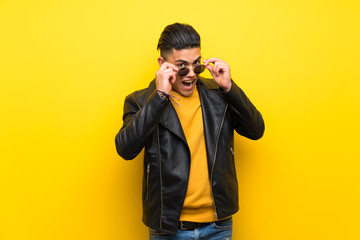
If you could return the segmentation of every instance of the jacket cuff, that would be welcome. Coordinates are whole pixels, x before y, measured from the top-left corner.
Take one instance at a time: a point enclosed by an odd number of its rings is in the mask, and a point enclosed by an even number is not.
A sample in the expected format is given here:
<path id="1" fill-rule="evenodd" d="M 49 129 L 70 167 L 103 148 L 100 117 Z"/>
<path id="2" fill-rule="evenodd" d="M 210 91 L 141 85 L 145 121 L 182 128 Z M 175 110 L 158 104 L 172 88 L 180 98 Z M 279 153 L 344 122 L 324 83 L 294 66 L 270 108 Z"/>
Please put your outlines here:
<path id="1" fill-rule="evenodd" d="M 147 101 L 150 102 L 156 102 L 154 103 L 160 107 L 160 109 L 163 108 L 165 110 L 167 106 L 171 103 L 170 99 L 166 99 L 162 97 L 158 94 L 156 90 L 148 97 Z"/>
<path id="2" fill-rule="evenodd" d="M 239 92 L 244 92 L 240 89 L 241 88 L 237 86 L 235 82 L 231 79 L 231 87 L 229 91 L 227 92 L 226 92 L 220 87 L 219 87 L 222 94 L 224 94 L 224 95 L 228 100 L 233 99 L 234 99 Z"/>

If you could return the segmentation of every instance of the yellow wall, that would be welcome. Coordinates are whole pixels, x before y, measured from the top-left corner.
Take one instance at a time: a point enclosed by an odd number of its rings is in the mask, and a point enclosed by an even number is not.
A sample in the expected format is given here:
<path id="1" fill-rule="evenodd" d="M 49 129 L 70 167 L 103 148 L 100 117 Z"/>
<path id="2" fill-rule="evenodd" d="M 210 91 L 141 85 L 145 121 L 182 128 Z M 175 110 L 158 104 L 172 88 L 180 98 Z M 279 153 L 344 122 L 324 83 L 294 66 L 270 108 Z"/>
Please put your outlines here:
<path id="1" fill-rule="evenodd" d="M 288 1 L 283 0 L 181 1 L 54 0 L 12 1 L 0 0 L 0 7 L 0 148 L 0 239 L 8 240 L 21 239 L 41 240 L 74 239 L 147 239 L 147 230 L 141 221 L 141 156 L 130 162 L 123 161 L 115 152 L 114 138 L 122 123 L 122 109 L 125 96 L 133 91 L 147 86 L 158 67 L 156 46 L 159 35 L 166 25 L 177 21 L 192 24 L 202 36 L 202 52 L 205 57 L 218 57 L 230 63 L 233 78 L 263 114 L 266 125 L 265 135 L 260 141 L 253 141 L 237 136 L 235 150 L 240 188 L 240 212 L 235 215 L 234 238 L 247 240 L 360 239 L 359 216 L 359 140 L 360 101 L 358 96 L 360 77 L 359 71 L 360 13 L 359 1 L 343 0 L 320 1 L 316 0 Z"/>

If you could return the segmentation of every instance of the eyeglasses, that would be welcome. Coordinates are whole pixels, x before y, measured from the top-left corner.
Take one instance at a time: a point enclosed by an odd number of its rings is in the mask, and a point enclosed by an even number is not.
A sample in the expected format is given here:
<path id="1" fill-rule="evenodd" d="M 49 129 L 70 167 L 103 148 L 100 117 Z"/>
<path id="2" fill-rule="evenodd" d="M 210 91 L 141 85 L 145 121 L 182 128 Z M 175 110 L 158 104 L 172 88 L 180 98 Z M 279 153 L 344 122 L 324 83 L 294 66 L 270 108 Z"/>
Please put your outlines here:
<path id="1" fill-rule="evenodd" d="M 190 69 L 186 67 L 182 67 L 184 68 L 180 68 L 177 73 L 179 77 L 183 77 L 187 75 L 189 73 Z M 202 73 L 205 69 L 205 65 L 201 64 L 198 65 L 193 68 L 193 70 L 195 74 L 199 74 Z"/>

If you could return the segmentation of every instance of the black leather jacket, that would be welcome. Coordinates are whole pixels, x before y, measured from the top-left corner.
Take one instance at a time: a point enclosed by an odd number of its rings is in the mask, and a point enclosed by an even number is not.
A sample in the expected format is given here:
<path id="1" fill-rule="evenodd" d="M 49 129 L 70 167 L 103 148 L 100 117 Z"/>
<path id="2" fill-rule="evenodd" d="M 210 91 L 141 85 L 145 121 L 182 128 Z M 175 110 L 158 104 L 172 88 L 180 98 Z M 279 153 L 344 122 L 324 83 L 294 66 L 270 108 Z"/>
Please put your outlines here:
<path id="1" fill-rule="evenodd" d="M 152 81 L 148 88 L 134 92 L 126 97 L 124 106 L 123 125 L 116 137 L 116 146 L 118 154 L 123 158 L 127 160 L 135 158 L 145 146 L 144 159 L 143 196 L 143 222 L 149 227 L 154 229 L 172 233 L 176 232 L 180 215 L 187 189 L 190 165 L 190 151 L 183 131 L 175 110 L 169 101 L 160 97 L 156 92 L 155 81 Z M 231 90 L 226 94 L 212 79 L 206 79 L 200 77 L 197 84 L 202 110 L 209 173 L 204 173 L 209 175 L 217 218 L 221 219 L 236 213 L 238 209 L 238 186 L 235 169 L 233 149 L 233 130 L 245 137 L 256 140 L 263 136 L 264 128 L 264 123 L 261 115 L 238 86 L 233 81 Z"/>

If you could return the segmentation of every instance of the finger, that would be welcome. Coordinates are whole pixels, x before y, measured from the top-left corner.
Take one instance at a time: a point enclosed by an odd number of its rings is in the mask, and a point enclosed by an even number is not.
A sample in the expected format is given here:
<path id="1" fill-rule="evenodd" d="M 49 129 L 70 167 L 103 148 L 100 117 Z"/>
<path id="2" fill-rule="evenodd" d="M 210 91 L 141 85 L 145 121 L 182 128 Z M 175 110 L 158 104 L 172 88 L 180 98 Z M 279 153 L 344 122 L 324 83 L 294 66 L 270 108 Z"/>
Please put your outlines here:
<path id="1" fill-rule="evenodd" d="M 205 60 L 206 62 L 206 64 L 218 62 L 222 62 L 223 61 L 217 58 L 209 58 Z"/>
<path id="2" fill-rule="evenodd" d="M 208 60 L 206 58 L 204 61 L 203 59 L 203 63 L 206 67 L 208 64 Z"/>
<path id="3" fill-rule="evenodd" d="M 171 82 L 172 81 L 175 79 L 176 79 L 176 75 L 177 73 L 171 69 L 169 69 L 170 71 L 164 73 L 163 76 L 164 78 Z"/>
<path id="4" fill-rule="evenodd" d="M 213 69 L 213 68 L 214 67 L 209 64 L 205 64 L 204 62 L 205 67 L 212 73 Z"/>
<path id="5" fill-rule="evenodd" d="M 206 67 L 210 72 L 213 77 L 218 77 L 219 76 L 215 69 L 214 70 L 214 66 L 212 66 L 209 64 L 210 65 L 206 65 Z"/>
<path id="6" fill-rule="evenodd" d="M 218 70 L 221 71 L 227 72 L 229 69 L 229 65 L 227 63 L 223 62 L 216 63 L 218 66 Z"/>
<path id="7" fill-rule="evenodd" d="M 173 64 L 166 62 L 167 66 L 166 64 L 167 68 L 170 68 L 174 70 L 174 71 L 178 71 L 179 69 Z"/>
<path id="8" fill-rule="evenodd" d="M 163 73 L 170 73 L 177 72 L 173 70 L 175 69 L 170 68 L 165 68 L 167 69 L 163 70 Z"/>
<path id="9" fill-rule="evenodd" d="M 178 68 L 174 65 L 170 63 L 166 62 L 164 63 L 163 63 L 159 69 L 161 71 L 163 71 L 167 69 L 171 69 L 175 71 L 178 71 Z"/>
<path id="10" fill-rule="evenodd" d="M 220 64 L 216 62 L 214 65 L 213 70 L 216 76 L 219 76 L 220 74 L 221 68 Z"/>
<path id="11" fill-rule="evenodd" d="M 208 59 L 204 59 L 203 62 L 203 63 L 206 67 L 209 63 L 209 60 Z"/>
<path id="12" fill-rule="evenodd" d="M 173 73 L 169 80 L 171 84 L 174 84 L 176 80 L 176 73 Z"/>
<path id="13" fill-rule="evenodd" d="M 209 65 L 210 61 L 211 58 L 207 59 L 206 58 L 203 62 L 203 63 L 205 66 Z"/>
<path id="14" fill-rule="evenodd" d="M 171 75 L 175 75 L 176 76 L 178 69 L 170 68 L 168 68 L 162 71 L 162 75 L 167 77 L 169 79 Z"/>
<path id="15" fill-rule="evenodd" d="M 167 70 L 167 66 L 166 62 L 162 64 L 161 65 L 158 71 L 159 72 L 161 72 L 165 70 L 166 68 Z"/>

